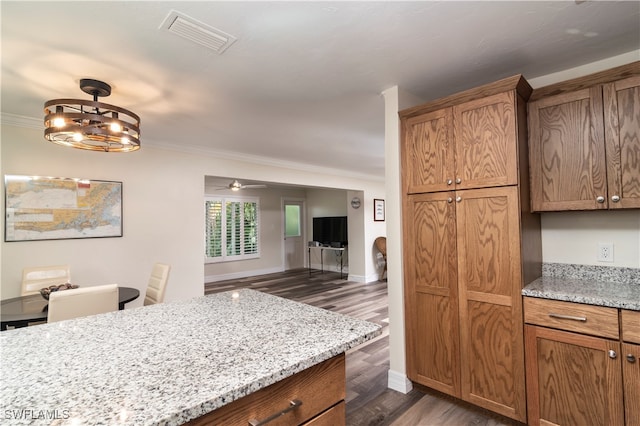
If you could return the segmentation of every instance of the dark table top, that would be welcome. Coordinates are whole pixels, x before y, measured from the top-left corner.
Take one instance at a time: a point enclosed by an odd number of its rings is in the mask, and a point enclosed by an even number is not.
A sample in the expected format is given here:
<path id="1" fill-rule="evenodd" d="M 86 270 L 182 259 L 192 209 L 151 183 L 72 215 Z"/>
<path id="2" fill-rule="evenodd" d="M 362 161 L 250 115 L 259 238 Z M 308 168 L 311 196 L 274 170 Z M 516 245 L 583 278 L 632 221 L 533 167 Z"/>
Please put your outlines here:
<path id="1" fill-rule="evenodd" d="M 39 293 L 36 294 L 8 299 L 0 301 L 0 315 L 3 330 L 8 325 L 23 325 L 26 323 L 46 320 L 47 316 L 48 300 L 45 300 Z M 119 309 L 122 310 L 125 304 L 138 298 L 140 294 L 139 290 L 135 288 L 125 287 L 118 287 L 119 297 Z"/>

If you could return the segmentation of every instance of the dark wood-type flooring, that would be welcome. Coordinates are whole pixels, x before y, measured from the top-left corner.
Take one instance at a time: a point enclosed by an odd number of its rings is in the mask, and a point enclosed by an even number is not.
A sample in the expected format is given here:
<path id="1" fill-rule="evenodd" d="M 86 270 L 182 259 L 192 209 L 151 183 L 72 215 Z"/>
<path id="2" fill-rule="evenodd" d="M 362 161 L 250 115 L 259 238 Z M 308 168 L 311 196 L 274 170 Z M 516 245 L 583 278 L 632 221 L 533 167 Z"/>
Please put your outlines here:
<path id="1" fill-rule="evenodd" d="M 383 326 L 383 332 L 381 336 L 347 352 L 346 359 L 347 393 L 346 403 L 347 425 L 354 426 L 392 425 L 397 426 L 438 425 L 501 425 L 510 424 L 507 419 L 495 417 L 490 413 L 444 395 L 415 389 L 405 394 L 387 388 L 389 364 L 387 282 L 359 283 L 340 279 L 339 273 L 314 271 L 310 274 L 308 269 L 299 269 L 285 272 L 205 284 L 205 294 L 244 288 L 249 288 L 373 322 Z"/>

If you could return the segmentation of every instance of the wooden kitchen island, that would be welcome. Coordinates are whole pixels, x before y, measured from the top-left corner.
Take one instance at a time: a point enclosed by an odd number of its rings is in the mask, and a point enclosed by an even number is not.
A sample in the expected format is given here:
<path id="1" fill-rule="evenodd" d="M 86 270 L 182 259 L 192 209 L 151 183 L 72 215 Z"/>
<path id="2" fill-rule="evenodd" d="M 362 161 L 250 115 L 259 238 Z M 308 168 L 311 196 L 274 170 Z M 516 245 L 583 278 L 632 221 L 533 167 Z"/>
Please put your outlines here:
<path id="1" fill-rule="evenodd" d="M 225 424 L 257 424 L 281 413 L 280 424 L 344 424 L 345 377 L 344 352 L 380 334 L 381 326 L 332 312 L 251 290 L 239 290 L 55 323 L 7 331 L 0 334 L 0 412 L 6 424 L 128 424 L 132 425 Z"/>

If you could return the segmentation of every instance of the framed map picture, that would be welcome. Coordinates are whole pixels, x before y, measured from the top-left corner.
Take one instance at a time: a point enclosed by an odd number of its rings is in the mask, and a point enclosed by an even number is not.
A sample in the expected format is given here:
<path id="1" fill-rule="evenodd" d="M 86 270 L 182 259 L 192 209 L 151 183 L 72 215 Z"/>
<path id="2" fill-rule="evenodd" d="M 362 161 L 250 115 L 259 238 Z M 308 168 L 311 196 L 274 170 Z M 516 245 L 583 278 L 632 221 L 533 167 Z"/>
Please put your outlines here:
<path id="1" fill-rule="evenodd" d="M 385 209 L 384 200 L 380 199 L 374 199 L 374 221 L 384 221 L 385 219 Z"/>
<path id="2" fill-rule="evenodd" d="M 122 237 L 122 182 L 90 180 L 82 179 L 5 175 L 5 242 L 65 239 L 117 237 Z"/>

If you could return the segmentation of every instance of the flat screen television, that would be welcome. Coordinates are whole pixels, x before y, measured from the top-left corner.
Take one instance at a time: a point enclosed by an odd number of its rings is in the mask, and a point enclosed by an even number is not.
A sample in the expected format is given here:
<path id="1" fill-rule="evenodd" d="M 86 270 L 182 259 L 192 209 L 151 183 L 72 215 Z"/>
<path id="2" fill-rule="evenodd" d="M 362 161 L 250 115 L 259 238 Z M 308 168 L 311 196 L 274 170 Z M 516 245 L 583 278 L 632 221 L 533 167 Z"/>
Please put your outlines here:
<path id="1" fill-rule="evenodd" d="M 313 217 L 313 240 L 325 245 L 330 245 L 343 247 L 347 245 L 348 240 L 347 225 L 347 216 L 343 216 L 339 217 Z"/>

